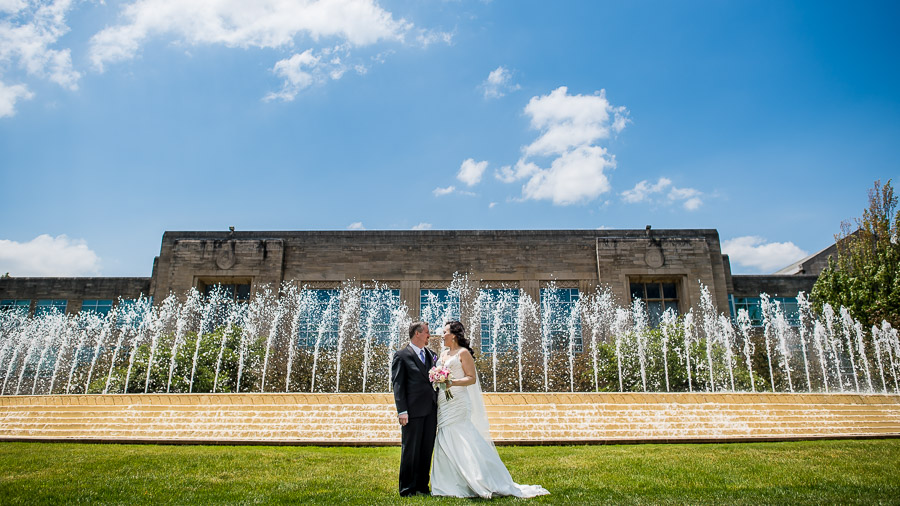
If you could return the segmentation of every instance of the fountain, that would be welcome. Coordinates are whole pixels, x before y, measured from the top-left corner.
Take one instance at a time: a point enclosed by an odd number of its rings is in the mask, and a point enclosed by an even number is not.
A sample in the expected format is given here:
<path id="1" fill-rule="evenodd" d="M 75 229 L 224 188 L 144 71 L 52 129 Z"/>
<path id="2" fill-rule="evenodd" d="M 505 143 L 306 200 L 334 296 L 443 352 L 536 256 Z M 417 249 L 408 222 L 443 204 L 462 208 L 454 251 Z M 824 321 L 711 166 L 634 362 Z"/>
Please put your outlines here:
<path id="1" fill-rule="evenodd" d="M 756 393 L 755 381 L 753 375 L 752 360 L 751 358 L 754 352 L 754 347 L 750 335 L 751 322 L 748 313 L 746 309 L 740 309 L 738 315 L 737 322 L 741 337 L 743 339 L 744 343 L 742 350 L 744 354 L 750 383 L 752 392 Z"/>
<path id="2" fill-rule="evenodd" d="M 685 316 L 683 320 L 684 348 L 684 359 L 686 366 L 688 388 L 689 392 L 693 392 L 693 387 L 691 373 L 690 351 L 694 343 L 693 334 L 694 327 L 693 322 L 693 312 L 689 311 Z"/>
<path id="3" fill-rule="evenodd" d="M 666 391 L 670 392 L 670 387 L 668 361 L 668 346 L 670 335 L 676 327 L 676 323 L 677 315 L 673 308 L 667 308 L 662 317 L 662 327 L 661 325 L 662 337 L 661 344 L 664 369 L 665 382 L 666 386 Z"/>
<path id="4" fill-rule="evenodd" d="M 479 376 L 491 404 L 566 405 L 580 413 L 590 411 L 595 421 L 610 414 L 587 406 L 608 395 L 657 395 L 654 401 L 628 416 L 664 417 L 700 402 L 698 395 L 747 396 L 767 390 L 815 407 L 816 395 L 836 390 L 854 396 L 888 395 L 886 417 L 900 423 L 897 404 L 900 345 L 897 332 L 886 321 L 867 332 L 846 308 L 824 306 L 821 316 L 814 313 L 805 294 L 799 294 L 797 324 L 791 324 L 782 304 L 762 293 L 761 327 L 754 327 L 745 309 L 734 319 L 717 311 L 706 287 L 700 285 L 700 306 L 679 316 L 671 307 L 651 318 L 647 304 L 638 299 L 626 308 L 617 306 L 609 289 L 584 295 L 549 282 L 536 301 L 529 293 L 508 287 L 481 288 L 459 274 L 446 287 L 423 292 L 420 316 L 435 327 L 450 319 L 462 319 L 469 330 Z M 46 397 L 62 404 L 94 398 L 96 402 L 137 406 L 143 394 L 168 394 L 174 401 L 187 394 L 203 397 L 222 418 L 238 412 L 236 399 L 270 399 L 271 394 L 318 405 L 328 400 L 344 410 L 360 409 L 389 424 L 392 419 L 389 373 L 393 353 L 405 342 L 410 312 L 396 290 L 384 285 L 347 281 L 338 288 L 315 288 L 287 283 L 277 289 L 264 287 L 248 302 L 236 302 L 231 294 L 217 288 L 204 295 L 192 290 L 181 298 L 172 295 L 154 305 L 147 298 L 120 303 L 106 315 L 49 313 L 33 317 L 19 311 L 0 312 L 0 401 L 17 405 Z M 519 405 L 520 415 L 498 414 L 498 428 L 515 425 L 544 435 L 538 415 Z M 283 409 L 277 414 L 253 414 L 278 427 L 291 427 L 301 411 Z M 680 421 L 671 427 L 672 434 L 703 434 L 704 429 Z M 785 408 L 789 401 L 780 399 L 768 412 L 754 411 L 757 421 Z M 0 411 L 0 436 L 10 423 L 9 413 Z M 805 376 L 804 388 L 791 376 L 802 365 Z M 351 405 L 339 395 L 367 394 Z M 578 430 L 599 435 L 593 421 Z M 767 364 L 768 375 L 754 369 L 757 363 Z M 574 430 L 572 419 L 559 422 Z M 745 364 L 736 368 L 739 355 Z"/>

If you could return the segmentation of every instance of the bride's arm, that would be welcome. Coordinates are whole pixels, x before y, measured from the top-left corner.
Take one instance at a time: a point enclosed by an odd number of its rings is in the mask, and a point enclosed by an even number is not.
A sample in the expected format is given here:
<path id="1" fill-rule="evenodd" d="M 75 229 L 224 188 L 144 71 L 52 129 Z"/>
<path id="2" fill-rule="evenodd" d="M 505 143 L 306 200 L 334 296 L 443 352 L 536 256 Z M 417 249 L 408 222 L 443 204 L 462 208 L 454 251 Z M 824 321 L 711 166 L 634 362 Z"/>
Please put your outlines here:
<path id="1" fill-rule="evenodd" d="M 473 358 L 467 349 L 461 349 L 458 356 L 465 376 L 462 378 L 452 378 L 452 386 L 466 386 L 475 384 L 476 380 L 476 372 Z"/>

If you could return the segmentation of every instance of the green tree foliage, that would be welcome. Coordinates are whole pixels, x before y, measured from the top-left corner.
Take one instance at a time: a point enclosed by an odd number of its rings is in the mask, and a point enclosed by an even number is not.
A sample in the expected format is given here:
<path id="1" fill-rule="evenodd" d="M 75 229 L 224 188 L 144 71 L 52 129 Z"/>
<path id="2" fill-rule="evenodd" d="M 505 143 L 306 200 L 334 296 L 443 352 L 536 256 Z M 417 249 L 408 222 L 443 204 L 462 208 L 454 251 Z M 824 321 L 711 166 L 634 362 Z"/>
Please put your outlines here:
<path id="1" fill-rule="evenodd" d="M 243 368 L 239 367 L 241 352 L 240 347 L 242 329 L 234 325 L 229 333 L 224 326 L 203 335 L 198 345 L 196 332 L 187 332 L 184 345 L 177 348 L 170 386 L 169 373 L 172 355 L 172 348 L 168 338 L 156 348 L 149 376 L 147 370 L 151 352 L 151 343 L 142 343 L 135 351 L 130 376 L 128 372 L 130 348 L 119 353 L 111 374 L 110 392 L 142 393 L 147 388 L 147 392 L 167 392 L 167 385 L 170 392 L 237 392 L 238 369 L 241 368 L 241 391 L 257 391 L 259 384 L 259 365 L 263 358 L 265 338 L 261 336 L 252 343 L 247 343 L 244 351 Z M 105 357 L 103 366 L 98 369 L 103 372 L 97 376 L 88 389 L 89 394 L 102 392 L 106 381 L 107 357 Z M 196 370 L 194 366 L 194 354 L 196 350 L 197 356 Z M 123 387 L 127 376 L 128 382 L 127 390 Z M 190 381 L 193 373 L 194 379 L 192 388 Z"/>
<path id="2" fill-rule="evenodd" d="M 897 208 L 898 199 L 894 194 L 890 179 L 883 185 L 877 180 L 868 194 L 868 206 L 862 217 L 854 220 L 854 226 L 848 221 L 842 222 L 840 234 L 836 235 L 837 255 L 830 258 L 828 266 L 820 275 L 812 291 L 812 298 L 818 311 L 828 302 L 835 309 L 845 305 L 856 318 L 860 319 L 867 328 L 886 320 L 895 327 L 900 326 L 900 232 L 897 227 L 900 222 L 900 212 Z"/>

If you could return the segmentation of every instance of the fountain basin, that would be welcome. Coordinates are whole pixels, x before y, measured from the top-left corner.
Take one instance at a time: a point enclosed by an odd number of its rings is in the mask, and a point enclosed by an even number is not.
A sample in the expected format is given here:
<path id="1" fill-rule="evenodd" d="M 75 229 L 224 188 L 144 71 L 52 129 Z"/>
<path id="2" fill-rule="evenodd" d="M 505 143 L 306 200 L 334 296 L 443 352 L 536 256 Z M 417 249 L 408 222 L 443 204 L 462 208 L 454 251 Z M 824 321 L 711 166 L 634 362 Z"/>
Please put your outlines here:
<path id="1" fill-rule="evenodd" d="M 496 444 L 587 444 L 770 441 L 836 438 L 873 438 L 900 437 L 900 394 L 662 393 L 484 393 L 492 432 Z M 392 393 L 302 393 L 268 394 L 171 394 L 0 396 L 0 441 L 28 441 L 134 443 L 388 446 L 400 444 L 400 431 L 396 421 Z"/>

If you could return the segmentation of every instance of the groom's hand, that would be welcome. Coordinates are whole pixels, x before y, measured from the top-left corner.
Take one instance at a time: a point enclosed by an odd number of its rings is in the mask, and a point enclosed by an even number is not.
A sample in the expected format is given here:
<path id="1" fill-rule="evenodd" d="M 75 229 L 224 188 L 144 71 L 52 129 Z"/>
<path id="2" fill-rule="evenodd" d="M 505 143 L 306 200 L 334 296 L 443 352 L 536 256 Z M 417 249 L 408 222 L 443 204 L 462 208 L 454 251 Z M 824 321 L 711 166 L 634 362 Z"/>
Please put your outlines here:
<path id="1" fill-rule="evenodd" d="M 408 421 L 408 417 L 409 418 L 407 413 L 403 413 L 405 414 L 400 414 L 398 418 L 399 419 L 399 423 L 402 427 L 403 426 L 407 425 Z"/>

